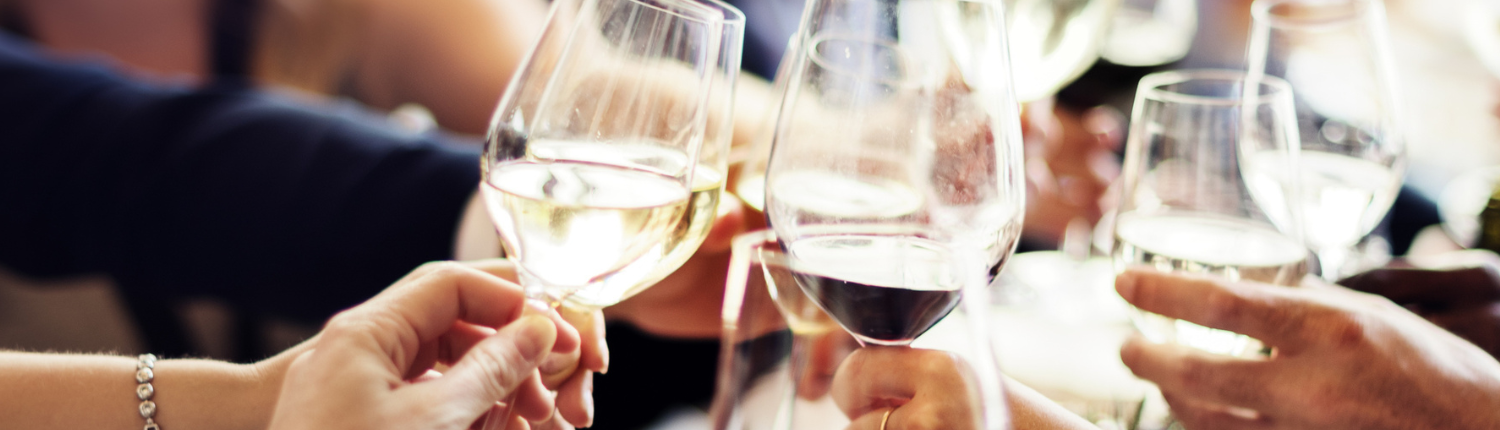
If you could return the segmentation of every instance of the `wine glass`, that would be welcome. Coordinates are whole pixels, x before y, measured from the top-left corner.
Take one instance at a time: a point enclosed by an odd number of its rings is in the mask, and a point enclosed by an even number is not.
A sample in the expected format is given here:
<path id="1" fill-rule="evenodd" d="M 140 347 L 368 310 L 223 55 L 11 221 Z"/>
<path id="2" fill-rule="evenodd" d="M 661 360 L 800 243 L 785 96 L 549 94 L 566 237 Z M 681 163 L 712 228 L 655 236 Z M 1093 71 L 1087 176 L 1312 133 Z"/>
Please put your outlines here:
<path id="1" fill-rule="evenodd" d="M 985 274 L 995 272 L 1014 248 L 1023 215 L 1024 199 L 1018 107 L 1011 89 L 1001 4 L 973 1 L 814 0 L 796 36 L 782 101 L 766 178 L 766 215 L 796 269 L 798 282 L 819 305 L 862 344 L 908 345 L 957 306 L 965 292 L 986 286 Z"/>
<path id="2" fill-rule="evenodd" d="M 673 273 L 692 256 L 711 231 L 718 214 L 719 203 L 727 181 L 734 122 L 735 89 L 739 73 L 746 22 L 743 13 L 736 8 L 720 0 L 698 0 L 701 6 L 718 11 L 723 17 L 717 63 L 708 92 L 707 119 L 703 146 L 699 152 L 697 165 L 693 169 L 688 210 L 684 215 L 688 220 L 688 227 L 671 232 L 665 243 L 666 256 L 659 260 L 641 259 L 634 263 L 651 272 L 642 279 L 634 280 L 627 297 L 660 281 Z"/>
<path id="3" fill-rule="evenodd" d="M 735 167 L 736 175 L 732 192 L 747 206 L 757 212 L 765 213 L 765 173 L 770 154 L 778 117 L 777 111 L 765 116 L 749 147 L 740 155 Z M 796 37 L 790 40 L 777 69 L 773 82 L 772 94 L 784 94 L 792 67 L 790 63 L 796 60 L 798 54 L 796 48 Z"/>
<path id="4" fill-rule="evenodd" d="M 738 62 L 739 36 L 724 37 L 725 25 L 743 27 L 743 18 L 732 7 L 677 0 L 566 0 L 554 2 L 543 35 L 508 88 L 493 118 L 482 161 L 484 199 L 509 257 L 517 263 L 519 278 L 528 298 L 545 301 L 554 308 L 565 304 L 592 310 L 612 305 L 644 289 L 661 276 L 657 266 L 677 267 L 696 248 L 711 221 L 723 174 L 710 176 L 722 167 L 724 130 L 709 128 L 714 109 L 727 109 L 732 103 L 732 85 Z M 485 428 L 510 423 L 509 412 L 490 415 Z M 698 186 L 698 167 L 708 160 L 704 175 L 712 186 Z M 723 125 L 726 113 L 713 124 Z"/>
<path id="5" fill-rule="evenodd" d="M 1197 0 L 1125 0 L 1114 15 L 1099 55 L 1111 63 L 1128 66 L 1141 67 L 1161 65 L 1182 59 L 1188 53 L 1198 26 Z"/>
<path id="6" fill-rule="evenodd" d="M 1199 70 L 1155 73 L 1142 79 L 1137 90 L 1127 145 L 1121 204 L 1115 225 L 1112 255 L 1116 272 L 1137 267 L 1291 286 L 1298 284 L 1307 271 L 1308 250 L 1301 243 L 1300 200 L 1285 197 L 1296 196 L 1300 183 L 1285 172 L 1295 172 L 1299 146 L 1290 88 L 1283 80 L 1267 76 L 1251 79 L 1242 72 Z M 1208 328 L 1142 311 L 1133 315 L 1138 329 L 1153 342 L 1173 342 L 1231 356 L 1261 353 L 1259 342 L 1242 335 Z"/>
<path id="7" fill-rule="evenodd" d="M 1369 0 L 1257 0 L 1252 6 L 1254 25 L 1248 50 L 1249 73 L 1282 78 L 1291 85 L 1296 99 L 1296 114 L 1302 148 L 1300 177 L 1307 244 L 1318 255 L 1322 278 L 1332 281 L 1344 275 L 1353 247 L 1379 224 L 1389 210 L 1401 186 L 1406 163 L 1405 144 L 1396 113 L 1399 107 L 1382 2 Z"/>
<path id="8" fill-rule="evenodd" d="M 1108 26 L 1108 19 L 1120 0 L 1004 0 L 1008 47 L 1018 101 L 1027 103 L 1045 99 L 1082 74 L 1097 59 L 1103 32 Z M 764 212 L 765 170 L 772 139 L 771 132 L 756 140 L 741 164 L 733 192 L 751 208 Z M 787 82 L 790 63 L 796 60 L 798 38 L 794 37 L 790 42 L 774 80 L 776 93 L 783 93 Z M 769 115 L 773 121 L 778 115 Z"/>
<path id="9" fill-rule="evenodd" d="M 719 371 L 710 412 L 714 430 L 816 430 L 847 428 L 912 429 L 911 423 L 921 423 L 923 428 L 950 428 L 997 429 L 1008 428 L 1000 374 L 994 357 L 984 297 L 966 296 L 962 305 L 909 348 L 861 348 L 798 284 L 795 265 L 773 232 L 761 230 L 738 235 L 734 240 L 723 306 L 723 327 Z"/>
<path id="10" fill-rule="evenodd" d="M 1029 102 L 1047 98 L 1078 77 L 1097 59 L 1110 19 L 1121 0 L 1005 0 L 1009 49 L 1012 62 L 1017 96 L 1020 101 Z"/>

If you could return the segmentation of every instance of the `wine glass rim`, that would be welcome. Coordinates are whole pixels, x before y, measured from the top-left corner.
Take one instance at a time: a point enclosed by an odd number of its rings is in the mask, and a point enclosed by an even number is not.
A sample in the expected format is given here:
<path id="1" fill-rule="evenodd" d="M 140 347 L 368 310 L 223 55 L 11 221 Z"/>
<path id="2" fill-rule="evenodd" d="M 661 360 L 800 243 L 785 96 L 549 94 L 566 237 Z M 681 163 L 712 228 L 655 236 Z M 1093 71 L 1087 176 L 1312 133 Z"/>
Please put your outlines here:
<path id="1" fill-rule="evenodd" d="M 643 7 L 656 10 L 666 14 L 679 17 L 683 19 L 710 25 L 718 22 L 721 26 L 728 25 L 729 20 L 725 18 L 724 12 L 693 1 L 671 0 L 625 0 Z M 698 9 L 702 16 L 691 15 L 682 10 L 665 7 L 661 4 L 672 4 L 687 9 Z M 718 14 L 701 13 L 710 10 Z M 743 23 L 743 15 L 739 14 L 741 21 Z"/>
<path id="2" fill-rule="evenodd" d="M 1288 97 L 1292 90 L 1287 82 L 1275 76 L 1260 74 L 1251 74 L 1238 70 L 1216 69 L 1188 69 L 1153 73 L 1142 78 L 1139 83 L 1138 89 L 1139 97 L 1159 101 L 1219 106 L 1231 106 L 1246 103 L 1244 91 L 1234 92 L 1227 96 L 1211 96 L 1185 93 L 1162 88 L 1171 85 L 1192 82 L 1211 82 L 1218 81 L 1241 85 L 1246 82 L 1255 82 L 1260 88 L 1259 93 L 1252 102 L 1256 104 L 1267 104 L 1281 98 Z"/>
<path id="3" fill-rule="evenodd" d="M 1352 24 L 1370 14 L 1373 6 L 1371 0 L 1256 0 L 1252 6 L 1252 16 L 1255 21 L 1269 27 L 1287 29 L 1312 29 L 1334 27 Z M 1294 5 L 1300 8 L 1315 8 L 1334 13 L 1320 14 L 1315 17 L 1295 17 L 1277 9 L 1284 5 Z"/>
<path id="4" fill-rule="evenodd" d="M 743 12 L 736 7 L 722 0 L 699 0 L 703 3 L 705 3 L 711 7 L 725 13 L 722 19 L 725 26 L 744 26 L 746 23 L 746 18 Z"/>

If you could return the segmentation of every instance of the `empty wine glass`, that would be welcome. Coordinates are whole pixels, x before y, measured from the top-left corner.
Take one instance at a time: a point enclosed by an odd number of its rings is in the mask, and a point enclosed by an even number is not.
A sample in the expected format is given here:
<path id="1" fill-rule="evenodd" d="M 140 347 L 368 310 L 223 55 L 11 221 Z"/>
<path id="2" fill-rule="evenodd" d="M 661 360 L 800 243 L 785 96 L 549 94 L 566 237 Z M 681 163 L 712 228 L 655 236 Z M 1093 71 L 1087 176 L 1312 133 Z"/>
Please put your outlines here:
<path id="1" fill-rule="evenodd" d="M 812 298 L 863 344 L 907 345 L 956 307 L 965 291 L 985 286 L 984 273 L 993 273 L 1013 250 L 1025 207 L 1017 104 L 1010 87 L 1001 4 L 972 1 L 815 0 L 796 37 L 767 173 L 766 216 L 798 270 L 797 280 Z"/>
<path id="2" fill-rule="evenodd" d="M 1296 113 L 1301 143 L 1301 207 L 1304 212 L 1307 244 L 1318 254 L 1323 279 L 1336 280 L 1344 273 L 1353 247 L 1379 224 L 1392 205 L 1402 183 L 1406 161 L 1404 141 L 1396 113 L 1399 106 L 1382 2 L 1371 0 L 1257 0 L 1252 6 L 1254 24 L 1247 56 L 1250 74 L 1280 77 L 1290 84 L 1296 99 Z"/>
<path id="3" fill-rule="evenodd" d="M 1290 88 L 1274 76 L 1250 80 L 1241 72 L 1200 70 L 1155 73 L 1142 79 L 1137 90 L 1127 145 L 1121 204 L 1115 223 L 1115 237 L 1112 254 L 1116 271 L 1137 267 L 1283 285 L 1297 285 L 1306 273 L 1308 252 L 1301 242 L 1300 200 L 1285 197 L 1297 195 L 1298 182 L 1285 173 L 1296 171 L 1298 144 Z M 1148 339 L 1157 342 L 1173 342 L 1223 354 L 1249 355 L 1261 352 L 1259 342 L 1238 334 L 1137 311 L 1135 324 Z"/>
<path id="4" fill-rule="evenodd" d="M 554 2 L 543 35 L 508 88 L 493 119 L 482 162 L 484 198 L 508 255 L 517 263 L 519 278 L 528 296 L 557 307 L 565 303 L 590 310 L 612 305 L 646 288 L 693 253 L 711 224 L 723 176 L 725 130 L 709 126 L 717 108 L 722 116 L 712 123 L 725 128 L 739 53 L 738 35 L 723 36 L 727 28 L 742 32 L 743 20 L 732 7 L 679 0 L 563 0 Z M 511 422 L 504 414 L 490 414 L 486 428 Z"/>

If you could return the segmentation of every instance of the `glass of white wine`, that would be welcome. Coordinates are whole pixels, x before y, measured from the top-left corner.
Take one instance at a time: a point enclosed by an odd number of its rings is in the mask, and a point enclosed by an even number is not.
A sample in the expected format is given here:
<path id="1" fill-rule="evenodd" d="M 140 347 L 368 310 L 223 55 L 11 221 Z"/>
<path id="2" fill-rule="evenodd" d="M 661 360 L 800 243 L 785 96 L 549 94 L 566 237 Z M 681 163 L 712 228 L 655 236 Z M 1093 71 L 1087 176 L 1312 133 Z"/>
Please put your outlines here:
<path id="1" fill-rule="evenodd" d="M 1283 78 L 1293 88 L 1301 146 L 1301 199 L 1307 243 L 1318 255 L 1322 277 L 1333 282 L 1348 273 L 1353 248 L 1379 224 L 1389 210 L 1401 186 L 1406 163 L 1405 141 L 1398 121 L 1399 97 L 1396 89 L 1383 3 L 1376 0 L 1257 0 L 1252 6 L 1254 21 L 1247 58 L 1251 75 Z"/>
<path id="2" fill-rule="evenodd" d="M 1307 272 L 1308 252 L 1301 240 L 1300 212 L 1295 209 L 1298 183 L 1285 175 L 1267 174 L 1255 169 L 1295 171 L 1299 149 L 1291 92 L 1286 82 L 1270 76 L 1251 81 L 1243 72 L 1199 70 L 1155 73 L 1142 79 L 1137 91 L 1127 146 L 1121 204 L 1115 225 L 1112 255 L 1116 272 L 1138 267 L 1290 286 L 1297 285 Z M 1140 311 L 1134 317 L 1138 329 L 1152 342 L 1173 342 L 1222 354 L 1246 356 L 1262 353 L 1260 343 L 1245 336 Z"/>
<path id="3" fill-rule="evenodd" d="M 604 308 L 634 295 L 672 271 L 693 253 L 711 226 L 723 182 L 733 85 L 738 69 L 743 16 L 727 4 L 678 0 L 562 0 L 554 2 L 544 33 L 509 86 L 492 121 L 483 156 L 481 191 L 508 256 L 517 263 L 519 277 L 528 297 L 558 307 L 565 304 L 585 309 Z M 500 414 L 492 414 L 486 428 L 511 422 Z"/>
<path id="4" fill-rule="evenodd" d="M 720 12 L 723 16 L 720 48 L 716 67 L 708 93 L 707 118 L 704 141 L 697 158 L 697 164 L 693 169 L 688 210 L 685 214 L 688 227 L 673 232 L 665 243 L 666 256 L 659 260 L 638 260 L 636 264 L 649 267 L 650 273 L 642 279 L 636 280 L 630 290 L 638 291 L 655 284 L 673 273 L 689 259 L 703 242 L 712 228 L 717 217 L 721 196 L 726 187 L 734 123 L 735 90 L 742 58 L 742 48 L 746 23 L 743 13 L 736 8 L 720 0 L 697 0 L 701 5 Z M 632 282 L 623 279 L 615 282 Z"/>
<path id="5" fill-rule="evenodd" d="M 688 239 L 695 197 L 715 197 L 717 187 L 694 186 L 699 160 L 719 158 L 718 142 L 707 146 L 714 91 L 727 79 L 720 67 L 725 11 L 689 1 L 622 0 L 579 0 L 555 2 L 553 15 L 538 46 L 501 101 L 489 135 L 484 158 L 484 195 L 508 255 L 517 261 L 523 283 L 534 296 L 593 307 L 609 306 L 637 292 L 659 264 L 680 247 L 695 248 L 698 241 Z M 707 177 L 714 180 L 716 165 L 709 165 Z M 694 197 L 695 188 L 708 190 Z"/>

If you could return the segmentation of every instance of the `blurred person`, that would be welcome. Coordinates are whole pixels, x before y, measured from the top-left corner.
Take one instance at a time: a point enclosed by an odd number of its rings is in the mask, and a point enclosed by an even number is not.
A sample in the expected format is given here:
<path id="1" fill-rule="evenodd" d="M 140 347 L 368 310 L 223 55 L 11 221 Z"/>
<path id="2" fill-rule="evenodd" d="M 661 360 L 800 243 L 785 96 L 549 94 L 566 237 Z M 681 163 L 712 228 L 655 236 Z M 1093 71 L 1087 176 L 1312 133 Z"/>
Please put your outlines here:
<path id="1" fill-rule="evenodd" d="M 325 96 L 345 96 L 384 111 L 412 103 L 428 108 L 441 128 L 468 134 L 485 133 L 493 108 L 546 21 L 547 2 L 539 0 L 197 0 L 172 2 L 156 0 L 0 0 L 0 27 L 20 33 L 57 52 L 73 55 L 106 54 L 141 76 L 207 82 L 228 77 Z M 1123 139 L 1119 119 L 1082 113 L 1044 101 L 1035 104 L 1026 114 L 1029 193 L 1027 239 L 1040 247 L 1055 247 L 1069 223 L 1078 218 L 1092 226 L 1102 214 L 1098 201 L 1118 170 L 1113 151 Z M 803 7 L 802 1 L 740 1 L 729 2 L 743 7 L 748 19 L 743 69 L 751 72 L 739 80 L 733 142 L 743 145 L 759 134 L 777 96 L 762 77 L 772 76 Z"/>
<path id="2" fill-rule="evenodd" d="M 472 151 L 446 144 L 465 139 L 402 134 L 355 108 L 322 102 L 317 94 L 348 96 L 382 110 L 410 102 L 428 107 L 444 129 L 467 133 L 483 132 L 496 101 L 545 20 L 542 1 L 250 0 L 187 1 L 0 0 L 0 26 L 30 38 L 63 57 L 108 55 L 126 69 L 132 79 L 171 84 L 186 103 L 161 103 L 130 134 L 151 133 L 157 150 L 180 144 L 200 149 L 191 162 L 248 158 L 234 163 L 270 167 L 266 172 L 221 171 L 216 181 L 197 181 L 181 171 L 146 196 L 156 200 L 132 202 L 122 197 L 100 205 L 78 196 L 68 209 L 130 208 L 133 212 L 110 226 L 89 222 L 90 231 L 59 228 L 62 223 L 85 220 L 76 216 L 27 234 L 31 240 L 59 232 L 76 240 L 51 247 L 57 253 L 5 261 L 34 276 L 106 272 L 120 282 L 155 351 L 180 354 L 190 351 L 170 304 L 186 296 L 222 297 L 240 309 L 315 321 L 354 302 L 414 263 L 451 257 L 450 249 L 483 247 L 469 234 L 447 237 L 454 225 L 490 229 L 474 199 L 460 218 L 447 211 L 477 183 L 476 162 L 458 160 Z M 648 293 L 606 311 L 612 320 L 631 322 L 611 332 L 646 350 L 673 349 L 681 363 L 645 358 L 629 364 L 660 369 L 680 368 L 718 351 L 711 341 L 661 341 L 651 335 L 711 339 L 717 332 L 718 289 L 727 257 L 727 239 L 747 220 L 732 201 L 716 247 L 712 238 L 689 264 Z M 1032 220 L 1071 219 L 1097 217 L 1097 196 L 1107 179 L 1072 180 L 1074 168 L 1044 169 L 1028 207 Z M 765 82 L 741 78 L 734 141 L 744 142 L 754 135 L 774 97 Z M 751 70 L 772 71 L 785 42 L 756 24 L 770 21 L 752 17 L 745 66 Z M 301 118 L 303 114 L 260 115 L 263 103 L 324 118 L 353 118 L 353 128 L 338 120 L 332 137 L 316 135 L 324 119 L 307 120 L 296 133 L 240 132 L 270 128 L 266 116 Z M 288 270 L 341 274 L 356 266 L 374 267 L 359 281 L 281 282 L 279 277 Z M 63 109 L 60 104 L 25 104 L 20 97 L 11 109 L 56 108 L 17 116 L 54 132 L 73 122 L 44 118 Z M 142 264 L 165 259 L 211 260 L 221 268 L 257 267 L 234 279 L 216 278 L 190 264 Z M 318 180 L 320 186 L 296 191 L 295 181 L 280 180 L 263 189 L 231 179 L 274 173 Z M 254 115 L 234 125 L 224 121 L 239 101 L 223 103 L 216 95 L 251 98 Z M 304 96 L 279 99 L 243 89 L 246 80 L 271 88 L 292 88 Z M 317 223 L 287 223 L 301 207 L 320 207 Z M 795 18 L 801 10 L 799 2 L 772 2 L 774 13 Z M 76 251 L 88 238 L 105 239 L 126 247 Z M 401 143 L 368 151 L 344 145 L 363 139 Z M 73 171 L 59 170 L 26 180 L 56 185 Z M 1026 234 L 1054 243 L 1062 229 L 1033 229 Z M 1078 152 L 1063 148 L 1033 160 L 1071 160 Z M 282 291 L 310 297 L 291 303 L 277 298 Z M 115 176 L 130 176 L 125 162 L 110 166 Z M 148 221 L 151 230 L 110 228 Z M 710 377 L 695 390 L 703 396 L 712 391 Z M 640 374 L 620 386 L 649 382 L 651 377 Z M 382 213 L 374 219 L 354 219 L 352 214 Z M 456 187 L 463 175 L 474 178 L 465 189 Z M 221 140 L 236 148 L 209 149 Z M 220 204 L 243 197 L 242 206 Z M 68 261 L 60 268 L 41 261 Z M 400 192 L 383 194 L 383 187 L 395 187 Z M 322 148 L 293 148 L 301 142 Z M 444 208 L 416 213 L 425 206 Z M 343 165 L 344 155 L 358 159 Z M 47 164 L 27 163 L 34 170 Z"/>
<path id="3" fill-rule="evenodd" d="M 494 234 L 475 195 L 479 177 L 478 148 L 437 133 L 409 135 L 360 110 L 315 108 L 234 85 L 197 88 L 144 84 L 97 66 L 61 62 L 8 35 L 0 36 L 0 166 L 0 264 L 34 278 L 104 273 L 114 280 L 145 326 L 174 318 L 174 306 L 186 297 L 218 297 L 240 309 L 315 322 L 376 294 L 411 268 L 428 261 L 448 259 L 465 240 Z M 678 291 L 722 284 L 724 277 L 713 270 L 682 271 L 664 283 L 681 283 Z M 656 415 L 672 404 L 636 396 L 633 385 L 621 384 L 608 397 Z M 628 313 L 635 320 L 670 319 L 695 310 L 668 306 Z M 704 247 L 726 246 L 737 215 L 731 210 Z M 187 354 L 186 345 L 152 342 L 150 351 L 175 356 Z M 652 357 L 651 345 L 633 345 L 636 349 L 621 355 Z"/>
<path id="4" fill-rule="evenodd" d="M 593 413 L 587 376 L 556 382 L 542 372 L 574 368 L 604 370 L 608 365 L 602 334 L 585 322 L 602 318 L 594 314 L 573 314 L 583 331 L 546 306 L 526 301 L 522 288 L 500 276 L 510 274 L 510 265 L 500 261 L 467 263 L 433 263 L 418 268 L 375 297 L 332 318 L 319 335 L 272 358 L 246 365 L 203 360 L 162 360 L 113 356 L 0 352 L 0 425 L 33 429 L 126 428 L 152 423 L 169 428 L 227 429 L 468 429 L 488 413 L 500 413 L 496 402 L 515 392 L 518 418 L 545 424 L 554 420 L 554 407 L 565 421 L 590 426 Z M 545 390 L 559 390 L 555 398 Z"/>
<path id="5" fill-rule="evenodd" d="M 1275 349 L 1269 358 L 1245 359 L 1208 353 L 1175 344 L 1152 344 L 1136 336 L 1121 349 L 1121 358 L 1135 374 L 1158 384 L 1176 417 L 1187 429 L 1331 429 L 1500 428 L 1500 362 L 1475 346 L 1382 297 L 1351 291 L 1310 279 L 1299 289 L 1132 269 L 1118 276 L 1115 287 L 1124 299 L 1142 310 L 1255 337 Z"/>
<path id="6" fill-rule="evenodd" d="M 497 102 L 547 22 L 548 4 L 542 0 L 186 0 L 0 0 L 0 27 L 69 57 L 105 55 L 119 62 L 135 76 L 158 81 L 185 81 L 201 85 L 224 80 L 254 83 L 273 88 L 291 89 L 313 102 L 326 96 L 347 97 L 386 111 L 411 103 L 427 108 L 440 128 L 473 135 L 485 133 Z M 737 129 L 751 133 L 770 97 L 770 88 L 762 79 L 740 79 L 740 108 Z"/>

